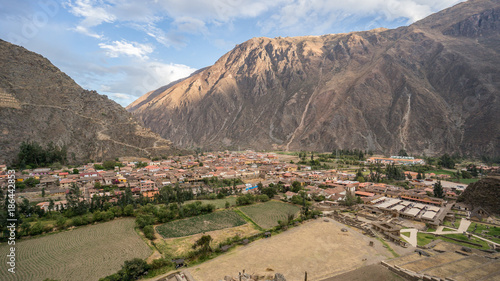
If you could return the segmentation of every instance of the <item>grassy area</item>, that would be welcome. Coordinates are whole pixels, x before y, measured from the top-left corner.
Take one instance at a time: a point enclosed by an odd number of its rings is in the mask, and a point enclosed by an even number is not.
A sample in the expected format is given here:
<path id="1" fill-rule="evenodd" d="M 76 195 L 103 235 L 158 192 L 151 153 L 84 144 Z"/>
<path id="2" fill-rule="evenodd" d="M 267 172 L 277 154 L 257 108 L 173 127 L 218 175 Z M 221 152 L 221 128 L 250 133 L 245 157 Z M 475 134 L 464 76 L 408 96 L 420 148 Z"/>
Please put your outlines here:
<path id="1" fill-rule="evenodd" d="M 483 224 L 479 223 L 471 223 L 468 229 L 467 230 L 468 232 L 481 233 L 483 231 L 487 231 L 489 235 L 497 236 L 500 235 L 500 227 L 496 227 Z M 474 229 L 476 228 L 476 231 L 474 232 Z M 476 226 L 476 224 L 477 225 L 477 229 Z"/>
<path id="2" fill-rule="evenodd" d="M 444 232 L 457 231 L 455 229 L 451 229 L 451 228 L 444 227 L 443 230 Z"/>
<path id="3" fill-rule="evenodd" d="M 434 232 L 437 230 L 433 228 L 429 228 L 428 227 L 427 232 Z"/>
<path id="4" fill-rule="evenodd" d="M 42 220 L 40 221 L 43 227 L 47 226 L 54 227 L 55 227 L 55 225 L 56 221 L 54 220 Z M 38 222 L 36 221 L 32 222 L 30 222 L 31 226 L 32 226 Z"/>
<path id="5" fill-rule="evenodd" d="M 387 242 L 382 239 L 378 237 L 376 238 L 392 253 L 395 258 L 399 257 L 399 253 L 398 255 L 390 246 Z"/>
<path id="6" fill-rule="evenodd" d="M 466 179 L 462 179 L 462 177 L 459 181 L 460 183 L 467 184 L 467 185 L 478 181 L 480 180 L 476 178 Z M 453 181 L 455 181 L 454 179 Z"/>
<path id="7" fill-rule="evenodd" d="M 0 266 L 0 280 L 6 281 L 27 280 L 43 280 L 47 278 L 59 280 L 73 280 L 78 281 L 95 280 L 117 272 L 126 260 L 130 260 L 134 258 L 146 258 L 151 254 L 151 250 L 137 234 L 134 229 L 135 223 L 134 219 L 117 219 L 112 221 L 78 228 L 73 230 L 30 239 L 20 239 L 16 241 L 16 274 L 7 273 L 8 266 Z M 0 254 L 5 257 L 11 246 L 4 244 L 0 246 Z"/>
<path id="8" fill-rule="evenodd" d="M 435 236 L 431 234 L 427 234 L 419 232 L 417 235 L 417 242 L 419 246 L 424 246 L 435 240 L 439 239 L 447 242 L 456 244 L 472 248 L 483 249 L 489 249 L 489 247 L 487 243 L 479 239 L 472 237 L 470 241 L 465 235 L 461 234 L 447 234 L 439 237 L 435 237 Z M 452 238 L 474 243 L 482 245 L 480 246 L 482 247 L 475 246 L 465 243 L 461 243 L 457 241 L 446 238 Z"/>
<path id="9" fill-rule="evenodd" d="M 492 237 L 495 236 L 499 236 L 500 234 L 500 227 L 491 226 L 479 223 L 471 223 L 471 224 L 467 230 L 467 231 L 475 234 L 478 235 L 484 236 L 485 238 L 497 243 L 500 243 L 500 238 Z M 476 225 L 478 226 L 474 232 L 475 226 Z M 484 230 L 485 232 L 486 233 L 482 234 Z"/>
<path id="10" fill-rule="evenodd" d="M 458 228 L 460 224 L 461 220 L 461 218 L 456 218 L 455 221 L 455 227 L 457 227 Z M 451 227 L 453 227 L 453 226 L 452 222 L 448 221 L 444 221 L 443 225 Z"/>
<path id="11" fill-rule="evenodd" d="M 223 199 L 205 200 L 191 200 L 184 203 L 191 203 L 197 201 L 199 201 L 203 203 L 204 204 L 211 204 L 215 205 L 217 209 L 221 209 L 225 208 L 225 205 L 226 201 L 230 203 L 230 206 L 235 206 L 236 204 L 236 196 L 230 196 L 232 197 L 227 197 Z"/>
<path id="12" fill-rule="evenodd" d="M 456 173 L 456 171 L 452 170 L 447 170 L 442 169 L 438 170 L 430 170 L 424 173 L 426 174 L 429 175 L 427 174 L 433 173 L 437 175 L 442 174 L 450 175 L 452 178 L 455 177 Z"/>
<path id="13" fill-rule="evenodd" d="M 169 222 L 156 227 L 156 231 L 165 238 L 181 237 L 195 234 L 205 232 L 243 225 L 247 222 L 240 217 L 237 213 L 231 210 L 226 210 L 222 211 L 218 211 L 208 214 L 175 221 Z"/>
<path id="14" fill-rule="evenodd" d="M 453 243 L 461 245 L 468 247 L 480 249 L 490 249 L 487 242 L 484 241 L 474 237 L 471 237 L 470 241 L 465 235 L 461 234 L 447 234 L 440 238 L 442 239 L 442 240 Z M 462 243 L 455 241 L 446 239 L 445 237 L 449 237 L 451 238 L 458 239 L 463 241 L 470 242 L 482 245 L 481 247 L 471 245 L 466 243 Z"/>
<path id="15" fill-rule="evenodd" d="M 418 232 L 417 235 L 417 244 L 420 246 L 424 246 L 433 241 L 437 239 L 434 235 L 430 234 L 429 234 Z"/>
<path id="16" fill-rule="evenodd" d="M 286 221 L 289 214 L 295 215 L 299 212 L 300 208 L 298 206 L 278 201 L 269 201 L 264 203 L 241 207 L 240 210 L 259 226 L 265 229 L 269 229 L 279 224 L 277 220 Z"/>
<path id="17" fill-rule="evenodd" d="M 412 233 L 408 232 L 401 232 L 401 235 L 403 235 L 407 237 L 410 237 L 410 234 Z"/>

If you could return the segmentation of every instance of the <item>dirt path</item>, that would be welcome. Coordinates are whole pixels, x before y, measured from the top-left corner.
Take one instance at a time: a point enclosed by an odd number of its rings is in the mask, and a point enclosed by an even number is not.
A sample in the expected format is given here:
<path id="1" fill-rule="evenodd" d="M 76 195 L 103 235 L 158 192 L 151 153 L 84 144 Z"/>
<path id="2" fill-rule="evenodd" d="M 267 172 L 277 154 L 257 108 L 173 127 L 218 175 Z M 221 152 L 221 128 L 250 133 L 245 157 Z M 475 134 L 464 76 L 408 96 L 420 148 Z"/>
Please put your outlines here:
<path id="1" fill-rule="evenodd" d="M 280 272 L 289 280 L 303 280 L 305 270 L 308 272 L 308 280 L 319 280 L 342 273 L 392 257 L 379 241 L 365 236 L 353 229 L 342 225 L 329 219 L 326 223 L 322 218 L 305 224 L 273 237 L 267 239 L 263 239 L 231 251 L 215 259 L 194 267 L 187 269 L 197 281 L 206 281 L 221 280 L 227 275 L 237 276 L 244 268 L 247 273 L 265 276 L 272 276 L 276 272 Z M 368 247 L 369 241 L 374 241 L 375 247 Z M 348 228 L 348 232 L 341 232 L 342 227 Z"/>

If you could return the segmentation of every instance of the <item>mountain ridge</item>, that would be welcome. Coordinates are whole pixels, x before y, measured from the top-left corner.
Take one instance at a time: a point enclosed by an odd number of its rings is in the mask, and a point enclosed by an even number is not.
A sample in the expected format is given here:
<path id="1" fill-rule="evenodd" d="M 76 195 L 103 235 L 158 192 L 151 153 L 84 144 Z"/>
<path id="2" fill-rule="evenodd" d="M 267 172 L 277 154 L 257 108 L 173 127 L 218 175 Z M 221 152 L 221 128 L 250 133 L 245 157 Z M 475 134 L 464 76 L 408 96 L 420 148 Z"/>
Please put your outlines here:
<path id="1" fill-rule="evenodd" d="M 402 149 L 419 154 L 459 153 L 474 156 L 488 154 L 499 155 L 499 104 L 500 81 L 498 49 L 500 1 L 477 0 L 462 3 L 432 15 L 411 25 L 390 30 L 380 29 L 366 31 L 316 36 L 277 38 L 253 38 L 239 45 L 224 55 L 213 65 L 171 86 L 139 107 L 127 108 L 148 127 L 180 146 L 207 147 L 217 149 L 244 147 L 257 149 L 310 150 L 330 151 L 336 148 L 357 148 L 393 154 Z"/>
<path id="2" fill-rule="evenodd" d="M 41 55 L 29 51 L 22 47 L 0 40 L 0 118 L 1 122 L 0 139 L 2 146 L 0 158 L 9 163 L 14 163 L 20 145 L 22 141 L 37 142 L 44 146 L 51 142 L 60 147 L 66 146 L 68 150 L 68 161 L 79 162 L 91 159 L 99 160 L 112 159 L 122 156 L 137 156 L 146 157 L 177 152 L 176 148 L 168 141 L 140 125 L 134 117 L 115 102 L 96 92 L 85 90 Z"/>

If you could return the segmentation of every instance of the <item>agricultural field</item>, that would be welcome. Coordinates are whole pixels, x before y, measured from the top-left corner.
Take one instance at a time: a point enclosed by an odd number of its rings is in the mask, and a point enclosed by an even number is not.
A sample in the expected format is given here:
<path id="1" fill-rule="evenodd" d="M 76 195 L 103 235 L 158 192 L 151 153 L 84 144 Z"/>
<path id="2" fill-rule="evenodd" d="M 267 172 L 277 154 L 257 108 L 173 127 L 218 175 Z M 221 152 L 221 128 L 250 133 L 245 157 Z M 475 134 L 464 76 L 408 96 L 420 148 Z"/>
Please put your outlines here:
<path id="1" fill-rule="evenodd" d="M 293 214 L 295 215 L 300 211 L 299 207 L 291 204 L 285 203 L 278 201 L 269 201 L 264 203 L 241 207 L 240 210 L 255 222 L 256 224 L 265 229 L 269 229 L 277 225 L 278 225 L 278 220 L 286 221 L 289 214 Z"/>
<path id="2" fill-rule="evenodd" d="M 0 268 L 0 279 L 4 281 L 28 280 L 39 281 L 47 279 L 80 281 L 95 280 L 117 272 L 126 260 L 137 258 L 146 258 L 153 252 L 134 230 L 135 223 L 134 219 L 118 219 L 113 221 L 79 228 L 72 230 L 36 238 L 24 240 L 17 240 L 16 245 L 16 274 L 7 271 L 8 267 L 4 263 Z M 5 258 L 11 246 L 2 242 L 0 246 L 0 255 Z"/>
<path id="3" fill-rule="evenodd" d="M 192 203 L 197 201 L 201 201 L 204 204 L 211 204 L 215 205 L 216 209 L 221 209 L 225 208 L 225 205 L 226 201 L 230 203 L 230 206 L 235 206 L 236 204 L 236 196 L 230 196 L 232 197 L 227 197 L 223 199 L 205 200 L 191 200 L 184 203 Z"/>
<path id="4" fill-rule="evenodd" d="M 164 224 L 156 227 L 156 231 L 164 238 L 170 238 L 187 236 L 195 234 L 239 226 L 244 224 L 247 222 L 242 218 L 233 210 L 225 210 L 221 211 L 218 211 L 208 214 L 170 222 Z"/>
<path id="5" fill-rule="evenodd" d="M 247 223 L 240 226 L 207 232 L 184 237 L 174 238 L 169 238 L 165 239 L 161 238 L 155 240 L 155 245 L 162 254 L 166 256 L 175 256 L 179 257 L 186 256 L 192 249 L 193 244 L 204 235 L 210 235 L 212 238 L 211 246 L 214 250 L 221 242 L 224 242 L 236 236 L 241 237 L 245 237 L 257 234 L 260 232 L 251 223 Z"/>

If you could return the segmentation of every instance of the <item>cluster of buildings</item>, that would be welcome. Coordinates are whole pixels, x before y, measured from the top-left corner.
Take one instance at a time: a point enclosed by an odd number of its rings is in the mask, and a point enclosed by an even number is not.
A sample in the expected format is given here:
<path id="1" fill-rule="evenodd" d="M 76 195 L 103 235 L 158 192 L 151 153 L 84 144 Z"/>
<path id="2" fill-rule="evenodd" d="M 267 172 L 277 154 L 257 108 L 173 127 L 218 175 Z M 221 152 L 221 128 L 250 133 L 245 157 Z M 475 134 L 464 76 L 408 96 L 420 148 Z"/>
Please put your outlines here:
<path id="1" fill-rule="evenodd" d="M 96 169 L 100 163 L 91 163 L 67 170 L 53 170 L 49 168 L 40 168 L 16 173 L 16 180 L 21 183 L 31 177 L 40 181 L 36 186 L 18 194 L 35 201 L 44 201 L 48 199 L 40 197 L 40 191 L 44 188 L 45 195 L 63 199 L 66 192 L 74 185 L 78 186 L 85 197 L 90 198 L 97 195 L 117 198 L 126 186 L 130 187 L 134 194 L 141 194 L 146 197 L 153 197 L 158 193 L 160 188 L 166 185 L 178 184 L 180 188 L 189 188 L 196 195 L 206 181 L 215 177 L 219 180 L 230 179 L 241 179 L 246 185 L 240 182 L 232 187 L 243 193 L 257 192 L 258 189 L 248 188 L 259 182 L 265 185 L 281 183 L 288 187 L 297 181 L 310 198 L 322 198 L 322 205 L 336 205 L 345 198 L 348 193 L 361 197 L 364 203 L 376 205 L 377 200 L 399 200 L 397 204 L 387 207 L 399 211 L 404 215 L 426 218 L 431 216 L 431 209 L 443 207 L 446 201 L 428 196 L 428 193 L 433 191 L 433 180 L 417 180 L 408 172 L 408 178 L 412 178 L 409 189 L 382 183 L 362 182 L 355 181 L 356 174 L 334 170 L 315 171 L 306 165 L 298 165 L 282 159 L 280 155 L 273 153 L 260 153 L 251 151 L 241 152 L 230 152 L 226 151 L 198 156 L 175 157 L 167 160 L 149 161 L 145 167 L 137 162 L 123 162 L 112 170 L 105 171 Z M 387 163 L 403 164 L 408 163 L 420 163 L 421 159 L 414 159 L 410 157 L 379 158 L 373 157 L 367 161 L 396 161 Z M 456 186 L 444 186 L 447 197 L 453 199 L 456 190 L 464 187 Z M 3 164 L 0 168 L 0 186 L 7 186 L 7 175 Z M 289 191 L 282 196 L 290 200 L 296 193 Z M 432 206 L 428 208 L 418 208 L 422 205 Z M 204 191 L 215 192 L 209 188 Z"/>

